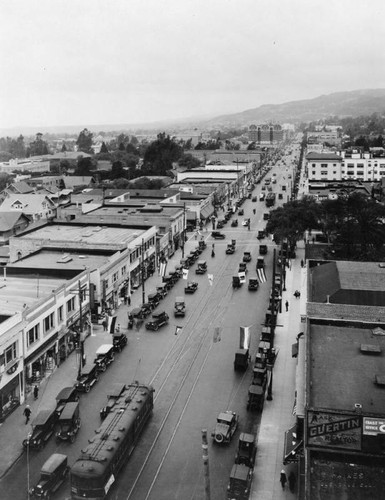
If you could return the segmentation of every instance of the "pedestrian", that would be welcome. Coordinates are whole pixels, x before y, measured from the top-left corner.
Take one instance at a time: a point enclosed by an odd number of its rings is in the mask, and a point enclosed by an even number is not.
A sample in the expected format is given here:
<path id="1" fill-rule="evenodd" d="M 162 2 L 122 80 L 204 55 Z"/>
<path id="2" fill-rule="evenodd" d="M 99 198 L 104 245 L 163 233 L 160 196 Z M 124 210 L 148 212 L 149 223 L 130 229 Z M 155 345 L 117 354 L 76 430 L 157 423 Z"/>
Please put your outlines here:
<path id="1" fill-rule="evenodd" d="M 288 312 L 289 308 L 289 302 L 286 300 L 285 304 L 286 312 Z"/>
<path id="2" fill-rule="evenodd" d="M 296 481 L 296 477 L 293 471 L 291 471 L 288 478 L 289 488 L 291 493 L 294 493 L 295 491 Z"/>
<path id="3" fill-rule="evenodd" d="M 26 418 L 26 420 L 25 424 L 27 424 L 29 421 L 31 413 L 31 410 L 29 405 L 26 405 L 25 409 L 24 410 L 23 414 Z"/>
<path id="4" fill-rule="evenodd" d="M 33 391 L 34 398 L 35 400 L 38 399 L 39 389 L 37 385 L 35 385 Z"/>
<path id="5" fill-rule="evenodd" d="M 282 486 L 282 489 L 285 489 L 285 485 L 287 481 L 287 479 L 285 471 L 282 468 L 280 475 L 280 482 Z"/>
<path id="6" fill-rule="evenodd" d="M 215 253 L 213 248 L 212 250 L 211 255 L 211 257 L 215 257 Z"/>
<path id="7" fill-rule="evenodd" d="M 102 324 L 103 326 L 103 330 L 106 331 L 107 331 L 107 326 L 108 324 L 106 316 L 103 320 Z"/>
<path id="8" fill-rule="evenodd" d="M 301 268 L 305 267 L 304 266 L 304 262 L 302 258 L 301 260 Z"/>
<path id="9" fill-rule="evenodd" d="M 127 303 L 130 307 L 131 303 L 131 293 L 129 293 L 127 297 Z"/>

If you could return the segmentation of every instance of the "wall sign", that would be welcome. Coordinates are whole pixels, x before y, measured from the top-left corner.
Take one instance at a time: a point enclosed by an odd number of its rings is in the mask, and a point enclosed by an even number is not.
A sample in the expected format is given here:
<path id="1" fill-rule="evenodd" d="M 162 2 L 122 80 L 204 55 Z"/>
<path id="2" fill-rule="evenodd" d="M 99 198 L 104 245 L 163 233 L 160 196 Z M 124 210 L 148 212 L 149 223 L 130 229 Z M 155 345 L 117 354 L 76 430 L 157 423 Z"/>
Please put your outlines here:
<path id="1" fill-rule="evenodd" d="M 361 450 L 362 417 L 360 415 L 336 413 L 323 411 L 314 411 L 310 410 L 307 414 L 307 444 L 310 446 L 316 446 L 332 448 L 343 448 Z"/>

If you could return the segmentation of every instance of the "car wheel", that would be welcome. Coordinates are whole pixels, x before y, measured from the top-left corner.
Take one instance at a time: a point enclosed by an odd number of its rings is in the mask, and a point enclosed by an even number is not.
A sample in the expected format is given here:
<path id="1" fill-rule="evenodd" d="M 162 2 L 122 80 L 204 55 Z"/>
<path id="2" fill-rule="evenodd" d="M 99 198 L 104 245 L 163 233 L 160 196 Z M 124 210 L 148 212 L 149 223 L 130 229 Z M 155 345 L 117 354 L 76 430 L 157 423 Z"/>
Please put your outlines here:
<path id="1" fill-rule="evenodd" d="M 216 434 L 215 435 L 215 441 L 218 443 L 223 443 L 224 439 L 224 436 L 222 434 L 218 433 Z"/>

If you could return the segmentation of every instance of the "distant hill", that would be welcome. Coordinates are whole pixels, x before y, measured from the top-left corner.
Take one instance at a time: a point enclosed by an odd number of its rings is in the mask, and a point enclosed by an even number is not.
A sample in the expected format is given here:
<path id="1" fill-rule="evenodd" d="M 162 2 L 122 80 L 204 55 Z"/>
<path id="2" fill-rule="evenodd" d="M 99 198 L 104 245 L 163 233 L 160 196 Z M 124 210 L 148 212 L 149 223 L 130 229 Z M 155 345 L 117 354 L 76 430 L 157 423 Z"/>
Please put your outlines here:
<path id="1" fill-rule="evenodd" d="M 333 93 L 328 95 L 324 95 L 311 99 L 297 101 L 293 101 L 281 104 L 268 104 L 264 105 L 238 113 L 219 116 L 206 122 L 206 126 L 211 126 L 248 125 L 252 123 L 277 122 L 288 122 L 295 123 L 313 121 L 333 116 L 346 117 L 350 116 L 355 117 L 362 115 L 369 115 L 375 112 L 385 112 L 385 89 L 368 89 Z"/>

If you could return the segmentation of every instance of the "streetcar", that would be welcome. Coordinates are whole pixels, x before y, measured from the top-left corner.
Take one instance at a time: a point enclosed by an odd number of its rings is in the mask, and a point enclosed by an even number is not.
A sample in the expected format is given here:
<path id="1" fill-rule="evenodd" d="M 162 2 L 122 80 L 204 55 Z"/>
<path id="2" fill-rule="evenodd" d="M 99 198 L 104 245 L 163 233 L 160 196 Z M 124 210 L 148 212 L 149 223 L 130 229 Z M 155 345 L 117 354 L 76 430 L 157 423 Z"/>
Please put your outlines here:
<path id="1" fill-rule="evenodd" d="M 89 441 L 89 445 L 84 449 L 70 470 L 71 486 L 71 499 L 76 500 L 83 500 L 87 499 L 98 500 L 104 500 L 116 479 L 120 469 L 124 466 L 138 441 L 141 433 L 152 414 L 153 408 L 153 395 L 154 389 L 149 385 L 144 385 L 137 383 L 127 385 L 121 396 L 94 435 Z"/>

